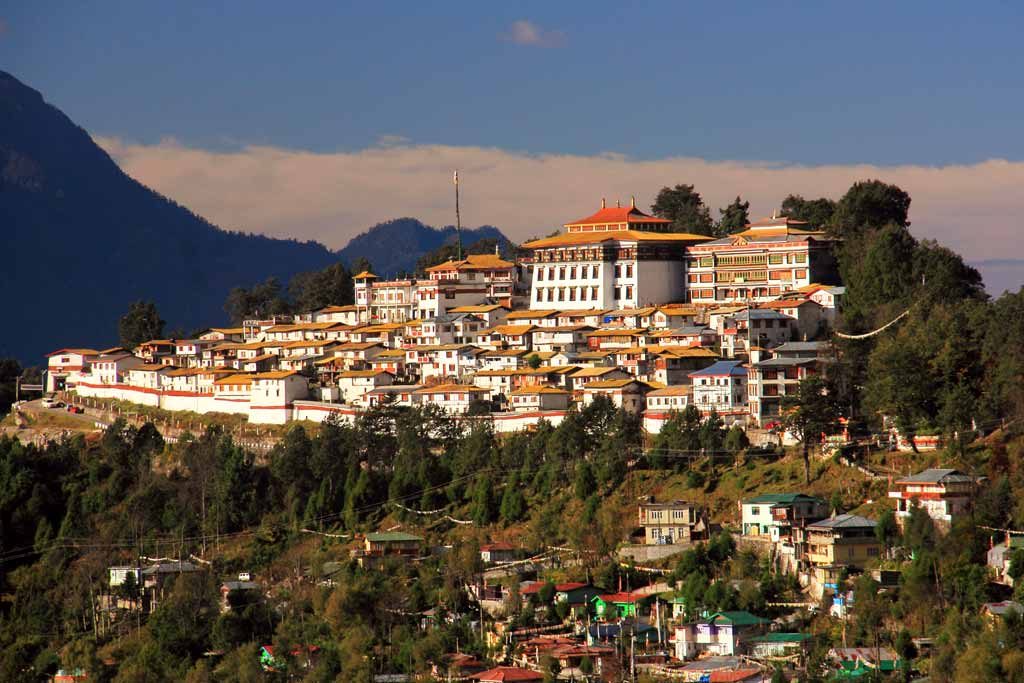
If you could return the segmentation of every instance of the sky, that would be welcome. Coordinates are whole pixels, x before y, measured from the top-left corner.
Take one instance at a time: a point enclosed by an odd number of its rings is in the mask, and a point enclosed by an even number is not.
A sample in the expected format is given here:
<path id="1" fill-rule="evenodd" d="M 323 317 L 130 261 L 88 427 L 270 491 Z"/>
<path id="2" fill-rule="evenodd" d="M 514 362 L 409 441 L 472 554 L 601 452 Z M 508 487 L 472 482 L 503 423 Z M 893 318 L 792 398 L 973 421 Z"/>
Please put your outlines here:
<path id="1" fill-rule="evenodd" d="M 715 211 L 739 194 L 750 201 L 754 217 L 770 214 L 788 193 L 838 198 L 854 180 L 875 177 L 901 185 L 912 195 L 911 228 L 918 237 L 940 240 L 982 268 L 991 291 L 1024 283 L 1024 244 L 1017 222 L 1024 205 L 1024 157 L 1021 29 L 1024 9 L 1019 3 L 677 3 L 523 2 L 509 3 L 285 3 L 254 0 L 244 3 L 15 3 L 0 7 L 0 66 L 37 90 L 92 134 L 130 174 L 226 228 L 321 241 L 336 249 L 373 223 L 409 214 L 434 224 L 453 223 L 451 171 L 460 168 L 464 224 L 495 224 L 516 240 L 543 233 L 595 210 L 603 197 L 648 206 L 661 186 L 692 182 Z"/>

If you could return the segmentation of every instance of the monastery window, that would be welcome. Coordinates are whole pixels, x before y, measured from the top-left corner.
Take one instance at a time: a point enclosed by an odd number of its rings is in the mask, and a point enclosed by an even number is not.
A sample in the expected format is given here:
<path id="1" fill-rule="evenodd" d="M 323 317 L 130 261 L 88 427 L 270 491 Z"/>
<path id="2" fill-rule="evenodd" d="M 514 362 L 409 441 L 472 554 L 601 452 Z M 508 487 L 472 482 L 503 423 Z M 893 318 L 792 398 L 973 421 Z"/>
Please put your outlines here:
<path id="1" fill-rule="evenodd" d="M 626 289 L 626 293 L 625 298 L 628 299 L 632 299 L 633 297 L 633 288 L 632 286 L 628 286 L 624 289 Z"/>
<path id="2" fill-rule="evenodd" d="M 769 264 L 776 265 L 782 264 L 784 262 L 784 258 L 782 254 L 770 254 L 768 258 Z"/>
<path id="3" fill-rule="evenodd" d="M 802 264 L 807 262 L 807 253 L 799 253 L 795 255 L 795 262 Z"/>
<path id="4" fill-rule="evenodd" d="M 697 274 L 690 273 L 689 275 L 688 273 L 687 279 L 688 283 L 697 283 L 699 280 Z"/>
<path id="5" fill-rule="evenodd" d="M 620 278 L 621 276 L 621 267 L 620 265 L 616 265 L 614 269 L 614 277 L 616 278 Z"/>
<path id="6" fill-rule="evenodd" d="M 627 264 L 625 267 L 626 270 L 625 277 L 630 278 L 634 277 L 633 276 L 633 268 L 632 264 Z"/>
<path id="7" fill-rule="evenodd" d="M 596 286 L 591 288 L 592 295 L 592 299 L 595 301 L 599 300 L 598 299 L 598 286 L 597 288 Z"/>
<path id="8" fill-rule="evenodd" d="M 807 276 L 807 271 L 804 269 L 800 269 L 795 271 L 795 277 L 798 279 L 806 278 Z"/>
<path id="9" fill-rule="evenodd" d="M 576 279 L 577 270 L 575 266 L 573 266 L 569 268 L 569 279 L 573 279 L 572 280 Z"/>
<path id="10" fill-rule="evenodd" d="M 575 301 L 576 299 L 576 288 L 572 287 L 571 287 L 569 288 L 568 289 L 569 301 Z"/>
<path id="11" fill-rule="evenodd" d="M 536 295 L 536 301 L 540 302 L 542 299 L 543 290 L 541 288 L 537 288 L 535 291 Z"/>
<path id="12" fill-rule="evenodd" d="M 535 270 L 537 277 L 538 281 L 543 281 L 544 277 L 544 269 L 538 266 Z"/>
<path id="13" fill-rule="evenodd" d="M 708 267 L 714 267 L 714 256 L 707 256 L 705 257 L 701 257 L 699 261 L 699 266 L 703 268 Z"/>
<path id="14" fill-rule="evenodd" d="M 566 278 L 566 270 L 564 266 L 563 267 L 559 267 L 558 272 L 558 279 L 561 280 L 565 280 Z"/>

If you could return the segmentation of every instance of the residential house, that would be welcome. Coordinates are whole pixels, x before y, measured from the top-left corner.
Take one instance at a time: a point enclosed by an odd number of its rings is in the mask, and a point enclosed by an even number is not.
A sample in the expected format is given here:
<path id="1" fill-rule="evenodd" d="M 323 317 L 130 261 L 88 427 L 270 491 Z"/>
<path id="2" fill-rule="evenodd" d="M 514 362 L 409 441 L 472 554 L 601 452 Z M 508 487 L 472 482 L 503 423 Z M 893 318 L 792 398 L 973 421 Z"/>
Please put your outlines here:
<path id="1" fill-rule="evenodd" d="M 364 406 L 371 408 L 383 402 L 391 401 L 397 406 L 409 407 L 420 405 L 421 397 L 415 393 L 424 386 L 417 384 L 410 384 L 397 385 L 393 384 L 385 386 L 380 386 L 365 393 L 360 400 Z"/>
<path id="2" fill-rule="evenodd" d="M 811 634 L 805 633 L 783 632 L 772 632 L 752 637 L 747 640 L 751 657 L 758 659 L 787 658 L 805 656 L 809 651 L 812 640 Z"/>
<path id="3" fill-rule="evenodd" d="M 693 624 L 682 625 L 676 628 L 675 637 L 676 658 L 682 660 L 692 659 L 702 654 L 724 656 L 743 654 L 747 651 L 751 639 L 765 633 L 770 620 L 755 616 L 749 612 L 737 610 L 715 613 L 704 619 Z"/>
<path id="4" fill-rule="evenodd" d="M 609 398 L 614 406 L 632 413 L 639 413 L 643 411 L 645 403 L 645 396 L 650 387 L 645 383 L 632 379 L 609 379 L 588 382 L 584 387 L 582 402 L 584 406 L 588 405 L 599 395 Z"/>
<path id="5" fill-rule="evenodd" d="M 424 387 L 414 392 L 422 403 L 434 404 L 452 414 L 465 414 L 474 401 L 486 400 L 489 392 L 485 389 L 470 385 L 463 385 L 450 383 Z"/>
<path id="6" fill-rule="evenodd" d="M 501 542 L 495 542 L 481 545 L 480 550 L 481 561 L 488 564 L 495 563 L 513 562 L 521 557 L 522 553 L 520 548 L 509 543 Z"/>
<path id="7" fill-rule="evenodd" d="M 382 386 L 388 386 L 394 383 L 394 375 L 386 371 L 374 370 L 349 370 L 337 374 L 336 379 L 340 400 L 347 403 L 357 403 L 367 392 Z"/>
<path id="8" fill-rule="evenodd" d="M 806 558 L 811 565 L 864 567 L 865 564 L 878 558 L 881 552 L 881 544 L 875 534 L 876 521 L 852 514 L 842 514 L 807 525 L 806 530 L 807 551 Z"/>
<path id="9" fill-rule="evenodd" d="M 768 537 L 772 542 L 791 540 L 793 527 L 803 527 L 809 523 L 823 519 L 829 515 L 827 503 L 823 499 L 799 493 L 767 493 L 741 502 L 741 525 L 743 535 Z"/>
<path id="10" fill-rule="evenodd" d="M 64 348 L 47 354 L 46 392 L 51 393 L 74 387 L 82 377 L 87 372 L 92 361 L 100 355 L 100 351 L 86 348 Z"/>
<path id="11" fill-rule="evenodd" d="M 517 683 L 536 682 L 544 680 L 544 676 L 538 672 L 530 669 L 505 666 L 500 666 L 478 673 L 470 675 L 467 679 L 478 681 L 481 683 Z"/>
<path id="12" fill-rule="evenodd" d="M 747 369 L 739 360 L 723 360 L 689 374 L 693 389 L 693 403 L 704 415 L 714 410 L 728 422 L 745 417 L 747 409 Z"/>
<path id="13" fill-rule="evenodd" d="M 567 379 L 567 388 L 579 396 L 582 396 L 582 391 L 590 382 L 612 380 L 633 379 L 629 373 L 615 366 L 610 366 L 603 365 L 596 367 L 582 368 L 571 373 Z"/>
<path id="14" fill-rule="evenodd" d="M 518 412 L 558 410 L 567 410 L 571 399 L 571 394 L 567 391 L 552 386 L 539 385 L 535 386 L 523 386 L 511 392 L 509 399 L 511 409 Z"/>
<path id="15" fill-rule="evenodd" d="M 635 592 L 624 592 L 620 592 L 596 595 L 591 598 L 591 604 L 597 619 L 614 620 L 624 618 L 635 618 L 641 615 L 644 608 L 651 600 L 652 596 Z"/>
<path id="16" fill-rule="evenodd" d="M 895 481 L 895 490 L 889 491 L 888 496 L 897 500 L 896 516 L 898 521 L 902 523 L 910 516 L 912 508 L 916 505 L 924 509 L 939 527 L 947 529 L 958 519 L 968 514 L 977 491 L 977 478 L 962 473 L 954 469 L 942 469 L 932 468 Z"/>
<path id="17" fill-rule="evenodd" d="M 363 547 L 352 551 L 352 555 L 361 566 L 375 566 L 384 559 L 389 558 L 409 559 L 420 555 L 422 551 L 423 539 L 418 536 L 402 532 L 393 531 L 368 533 L 364 536 Z"/>
<path id="18" fill-rule="evenodd" d="M 692 503 L 681 500 L 658 502 L 652 497 L 638 505 L 638 525 L 644 529 L 645 542 L 650 545 L 658 545 L 680 543 L 688 543 L 695 540 L 707 537 L 708 528 L 706 516 L 702 508 Z"/>

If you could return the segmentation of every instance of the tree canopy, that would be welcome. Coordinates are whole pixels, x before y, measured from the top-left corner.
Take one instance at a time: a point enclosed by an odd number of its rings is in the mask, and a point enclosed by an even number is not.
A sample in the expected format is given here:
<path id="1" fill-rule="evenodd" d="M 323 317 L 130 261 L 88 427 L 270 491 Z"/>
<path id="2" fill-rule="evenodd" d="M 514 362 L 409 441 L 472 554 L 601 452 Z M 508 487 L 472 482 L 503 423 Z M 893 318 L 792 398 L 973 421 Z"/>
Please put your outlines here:
<path id="1" fill-rule="evenodd" d="M 672 187 L 663 187 L 658 193 L 655 201 L 651 208 L 652 213 L 656 216 L 671 220 L 673 231 L 704 235 L 714 235 L 715 229 L 708 207 L 704 203 L 700 194 L 696 192 L 693 185 L 679 184 Z"/>

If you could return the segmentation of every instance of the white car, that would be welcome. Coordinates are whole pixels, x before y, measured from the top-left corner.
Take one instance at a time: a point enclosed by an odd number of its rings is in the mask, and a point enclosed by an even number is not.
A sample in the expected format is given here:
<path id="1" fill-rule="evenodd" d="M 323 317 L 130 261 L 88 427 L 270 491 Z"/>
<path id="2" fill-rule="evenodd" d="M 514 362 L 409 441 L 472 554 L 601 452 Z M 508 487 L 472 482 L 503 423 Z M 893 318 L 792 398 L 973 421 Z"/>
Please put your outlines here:
<path id="1" fill-rule="evenodd" d="M 58 408 L 62 405 L 60 401 L 58 401 L 56 397 L 49 396 L 42 399 L 42 407 L 47 409 Z"/>

